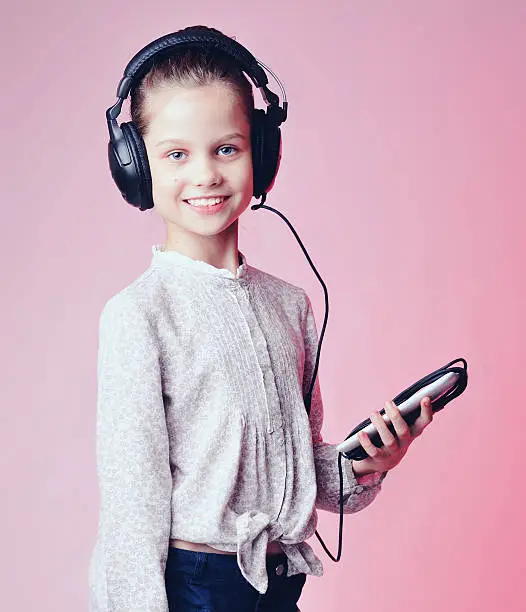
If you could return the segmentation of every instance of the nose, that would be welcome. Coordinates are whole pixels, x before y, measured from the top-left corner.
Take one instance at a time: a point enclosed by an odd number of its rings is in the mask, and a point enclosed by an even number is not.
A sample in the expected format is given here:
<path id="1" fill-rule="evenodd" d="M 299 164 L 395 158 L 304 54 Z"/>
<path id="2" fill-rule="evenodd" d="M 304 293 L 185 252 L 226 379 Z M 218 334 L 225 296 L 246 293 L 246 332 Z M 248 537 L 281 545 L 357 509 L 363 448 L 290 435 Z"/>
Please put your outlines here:
<path id="1" fill-rule="evenodd" d="M 192 181 L 197 186 L 214 185 L 220 182 L 221 178 L 221 174 L 216 164 L 207 156 L 203 156 L 195 159 L 190 172 Z"/>

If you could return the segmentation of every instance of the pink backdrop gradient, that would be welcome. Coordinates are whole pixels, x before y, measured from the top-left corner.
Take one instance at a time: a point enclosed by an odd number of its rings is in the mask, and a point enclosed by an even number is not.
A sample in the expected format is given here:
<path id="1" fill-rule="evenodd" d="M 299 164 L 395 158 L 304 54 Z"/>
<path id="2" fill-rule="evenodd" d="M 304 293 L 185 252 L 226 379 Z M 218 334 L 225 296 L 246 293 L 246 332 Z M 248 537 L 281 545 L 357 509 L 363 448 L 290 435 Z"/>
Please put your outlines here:
<path id="1" fill-rule="evenodd" d="M 467 390 L 440 413 L 384 482 L 380 496 L 365 510 L 345 518 L 343 559 L 337 565 L 329 560 L 314 537 L 311 542 L 325 565 L 324 578 L 309 578 L 300 601 L 302 612 L 329 610 L 477 612 L 525 610 L 521 586 L 525 573 L 524 396 L 521 388 L 525 364 L 525 230 L 526 88 L 523 69 L 526 52 L 526 3 L 518 0 L 341 1 L 249 4 L 244 0 L 174 2 L 54 2 L 13 3 L 4 13 L 1 28 L 4 61 L 1 103 L 3 220 L 2 259 L 2 542 L 0 590 L 3 610 L 68 612 L 86 610 L 88 566 L 96 531 L 99 503 L 95 463 L 96 362 L 98 320 L 103 304 L 150 265 L 151 244 L 164 241 L 163 225 L 152 211 L 141 213 L 124 202 L 111 179 L 106 158 L 107 134 L 104 112 L 115 100 L 116 86 L 126 63 L 139 48 L 161 35 L 195 23 L 215 26 L 245 45 L 284 81 L 289 101 L 289 118 L 283 127 L 283 161 L 269 201 L 293 222 L 330 291 L 330 314 L 319 369 L 325 407 L 324 439 L 337 443 L 361 420 L 416 380 L 457 357 L 466 357 L 470 377 Z M 250 263 L 306 288 L 316 309 L 319 330 L 323 321 L 323 292 L 289 229 L 274 213 L 248 210 L 241 219 L 240 244 Z M 319 530 L 334 553 L 337 545 L 337 516 L 321 512 Z"/>

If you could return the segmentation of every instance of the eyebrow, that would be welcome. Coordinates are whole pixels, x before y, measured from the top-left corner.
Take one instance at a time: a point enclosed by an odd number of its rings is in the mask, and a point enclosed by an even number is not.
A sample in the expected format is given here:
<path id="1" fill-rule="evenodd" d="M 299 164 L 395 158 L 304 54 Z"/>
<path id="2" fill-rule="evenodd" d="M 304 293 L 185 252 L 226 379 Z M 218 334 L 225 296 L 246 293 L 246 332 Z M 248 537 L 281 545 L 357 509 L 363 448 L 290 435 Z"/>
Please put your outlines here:
<path id="1" fill-rule="evenodd" d="M 188 142 L 182 139 L 169 138 L 171 139 L 166 139 L 159 142 L 153 146 L 158 147 L 169 144 L 188 144 Z M 218 142 L 231 139 L 238 138 L 243 140 L 247 140 L 246 136 L 238 132 L 234 132 L 226 135 L 222 138 L 218 139 L 217 143 Z"/>

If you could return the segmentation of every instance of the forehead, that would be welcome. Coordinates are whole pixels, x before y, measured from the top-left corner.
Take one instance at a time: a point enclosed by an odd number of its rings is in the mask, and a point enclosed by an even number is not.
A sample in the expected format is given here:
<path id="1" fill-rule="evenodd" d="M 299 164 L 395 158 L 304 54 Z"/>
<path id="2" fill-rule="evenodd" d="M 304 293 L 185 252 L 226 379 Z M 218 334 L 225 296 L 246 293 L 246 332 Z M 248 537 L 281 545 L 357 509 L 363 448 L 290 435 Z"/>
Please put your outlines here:
<path id="1" fill-rule="evenodd" d="M 241 100 L 237 94 L 227 84 L 215 83 L 210 85 L 185 87 L 179 86 L 168 86 L 159 88 L 148 93 L 146 101 L 146 117 L 149 124 L 149 132 L 153 135 L 163 134 L 170 131 L 174 137 L 184 138 L 185 134 L 189 137 L 193 134 L 216 132 L 232 128 L 233 131 L 248 127 Z"/>

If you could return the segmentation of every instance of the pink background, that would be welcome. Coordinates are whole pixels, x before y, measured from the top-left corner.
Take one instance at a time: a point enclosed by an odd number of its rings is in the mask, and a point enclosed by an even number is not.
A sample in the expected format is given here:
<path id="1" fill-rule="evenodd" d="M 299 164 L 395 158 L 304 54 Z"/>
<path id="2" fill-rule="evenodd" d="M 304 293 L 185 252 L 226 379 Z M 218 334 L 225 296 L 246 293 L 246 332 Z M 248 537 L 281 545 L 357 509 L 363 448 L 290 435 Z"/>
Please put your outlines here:
<path id="1" fill-rule="evenodd" d="M 257 5 L 245 1 L 129 2 L 14 2 L 2 18 L 3 71 L 1 104 L 3 232 L 2 241 L 2 502 L 1 609 L 24 612 L 36 610 L 79 611 L 87 608 L 87 570 L 96 532 L 98 495 L 95 466 L 96 355 L 98 318 L 105 302 L 149 266 L 152 244 L 164 240 L 163 226 L 153 211 L 141 213 L 125 203 L 112 181 L 107 164 L 105 111 L 115 100 L 116 85 L 129 58 L 152 39 L 188 25 L 205 24 L 235 36 L 284 81 L 289 101 L 289 118 L 283 127 L 283 162 L 268 204 L 281 210 L 295 226 L 328 287 L 331 310 L 319 367 L 326 412 L 324 437 L 338 443 L 358 421 L 424 375 L 460 356 L 468 360 L 469 388 L 442 411 L 386 479 L 379 497 L 365 511 L 345 517 L 343 561 L 332 564 L 314 537 L 311 542 L 325 565 L 325 577 L 309 579 L 300 602 L 302 612 L 342 609 L 376 611 L 482 612 L 524 610 L 521 582 L 525 572 L 524 398 L 525 334 L 525 108 L 526 2 L 508 0 L 264 2 Z M 323 319 L 323 292 L 287 225 L 268 210 L 248 211 L 241 217 L 240 244 L 250 263 L 306 288 L 313 302 L 320 330 Z M 337 543 L 337 516 L 321 512 L 320 531 L 334 553 Z"/>

